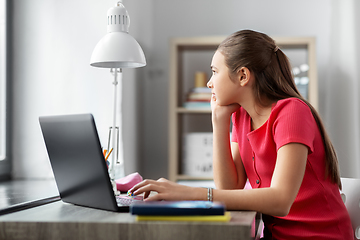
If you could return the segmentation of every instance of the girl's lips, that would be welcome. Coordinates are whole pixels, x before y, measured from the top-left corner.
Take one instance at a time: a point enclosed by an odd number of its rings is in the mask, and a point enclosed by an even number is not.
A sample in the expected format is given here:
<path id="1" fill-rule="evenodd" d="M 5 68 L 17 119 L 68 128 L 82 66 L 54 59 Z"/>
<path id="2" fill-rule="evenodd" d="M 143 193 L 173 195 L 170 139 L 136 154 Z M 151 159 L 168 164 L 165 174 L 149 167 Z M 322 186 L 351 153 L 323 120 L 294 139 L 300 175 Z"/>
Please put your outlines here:
<path id="1" fill-rule="evenodd" d="M 212 93 L 212 98 L 215 102 L 216 101 L 216 97 L 215 93 Z"/>

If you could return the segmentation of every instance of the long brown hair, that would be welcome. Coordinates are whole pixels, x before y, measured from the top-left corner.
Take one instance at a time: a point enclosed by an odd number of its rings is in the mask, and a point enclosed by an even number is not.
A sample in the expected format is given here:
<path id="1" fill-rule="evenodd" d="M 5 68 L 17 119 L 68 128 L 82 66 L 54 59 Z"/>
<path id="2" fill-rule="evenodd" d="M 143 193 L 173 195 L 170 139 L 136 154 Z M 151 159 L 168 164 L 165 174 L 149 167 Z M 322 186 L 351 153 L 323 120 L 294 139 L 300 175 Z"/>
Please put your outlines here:
<path id="1" fill-rule="evenodd" d="M 341 183 L 338 162 L 335 150 L 332 144 L 319 115 L 315 109 L 307 100 L 302 97 L 297 88 L 292 75 L 290 62 L 285 54 L 276 45 L 274 40 L 265 34 L 249 30 L 243 30 L 234 33 L 226 38 L 218 47 L 218 51 L 224 55 L 226 64 L 229 69 L 230 78 L 239 72 L 241 67 L 247 67 L 255 76 L 255 81 L 253 90 L 257 103 L 262 106 L 266 106 L 264 99 L 272 101 L 293 97 L 300 99 L 308 105 L 317 124 L 320 131 L 324 146 L 326 157 L 326 176 L 330 176 L 331 181 L 337 184 L 341 190 Z"/>

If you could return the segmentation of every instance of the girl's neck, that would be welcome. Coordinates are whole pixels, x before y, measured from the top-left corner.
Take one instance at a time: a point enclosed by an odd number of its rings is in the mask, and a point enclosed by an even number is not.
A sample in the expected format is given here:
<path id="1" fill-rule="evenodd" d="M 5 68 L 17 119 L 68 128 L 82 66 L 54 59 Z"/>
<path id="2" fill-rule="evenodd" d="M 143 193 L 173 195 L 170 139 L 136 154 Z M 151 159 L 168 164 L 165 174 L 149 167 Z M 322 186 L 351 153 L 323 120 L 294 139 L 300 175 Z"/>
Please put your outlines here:
<path id="1" fill-rule="evenodd" d="M 268 119 L 271 113 L 272 107 L 274 103 L 269 101 L 266 105 L 267 106 L 261 106 L 259 105 L 254 102 L 253 103 L 248 105 L 249 106 L 243 106 L 243 107 L 251 117 L 251 122 L 252 130 L 255 130 L 262 126 Z"/>
<path id="2" fill-rule="evenodd" d="M 262 108 L 261 111 L 254 114 L 252 114 L 251 119 L 251 124 L 252 130 L 255 130 L 259 128 L 268 120 L 271 113 L 271 105 L 270 107 Z"/>

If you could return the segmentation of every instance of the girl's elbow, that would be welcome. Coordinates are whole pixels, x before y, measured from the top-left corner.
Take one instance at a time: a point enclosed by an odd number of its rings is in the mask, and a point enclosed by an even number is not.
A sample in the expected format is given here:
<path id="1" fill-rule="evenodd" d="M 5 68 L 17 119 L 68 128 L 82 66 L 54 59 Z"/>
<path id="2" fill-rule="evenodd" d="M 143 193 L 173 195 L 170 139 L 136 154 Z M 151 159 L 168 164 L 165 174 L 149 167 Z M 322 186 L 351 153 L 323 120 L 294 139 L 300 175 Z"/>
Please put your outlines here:
<path id="1" fill-rule="evenodd" d="M 277 217 L 284 217 L 288 215 L 290 211 L 290 207 L 284 206 L 279 206 L 279 208 L 277 208 L 273 215 Z"/>
<path id="2" fill-rule="evenodd" d="M 273 198 L 273 203 L 274 209 L 273 207 L 274 212 L 273 216 L 282 217 L 284 217 L 288 215 L 295 200 L 296 196 L 291 196 L 291 194 L 285 193 L 278 193 L 273 195 L 278 196 L 275 198 Z"/>
<path id="3" fill-rule="evenodd" d="M 288 215 L 290 211 L 291 207 L 293 203 L 293 201 L 290 201 L 287 200 L 283 201 L 279 201 L 276 208 L 273 209 L 275 210 L 273 215 L 279 217 L 284 217 Z"/>

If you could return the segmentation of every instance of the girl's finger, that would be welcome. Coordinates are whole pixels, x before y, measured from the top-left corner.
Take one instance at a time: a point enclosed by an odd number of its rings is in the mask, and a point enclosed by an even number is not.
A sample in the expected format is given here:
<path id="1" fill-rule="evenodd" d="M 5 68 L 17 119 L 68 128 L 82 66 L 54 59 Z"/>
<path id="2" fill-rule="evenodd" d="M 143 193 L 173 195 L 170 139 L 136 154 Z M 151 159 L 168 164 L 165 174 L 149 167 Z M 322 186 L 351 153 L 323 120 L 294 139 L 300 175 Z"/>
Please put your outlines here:
<path id="1" fill-rule="evenodd" d="M 155 194 L 153 195 L 152 195 L 149 197 L 145 199 L 144 197 L 144 201 L 157 201 L 164 200 L 161 196 L 161 194 Z"/>
<path id="2" fill-rule="evenodd" d="M 153 181 L 149 181 L 149 183 L 141 186 L 133 191 L 134 195 L 137 195 L 148 192 L 150 194 L 151 191 L 159 192 L 161 189 L 161 188 L 157 182 Z"/>
<path id="3" fill-rule="evenodd" d="M 149 197 L 150 193 L 151 192 L 145 192 L 144 197 L 144 199 L 147 199 Z"/>
<path id="4" fill-rule="evenodd" d="M 129 191 L 131 193 L 133 193 L 142 187 L 147 185 L 151 183 L 151 182 L 155 182 L 156 181 L 146 179 L 132 187 Z"/>

